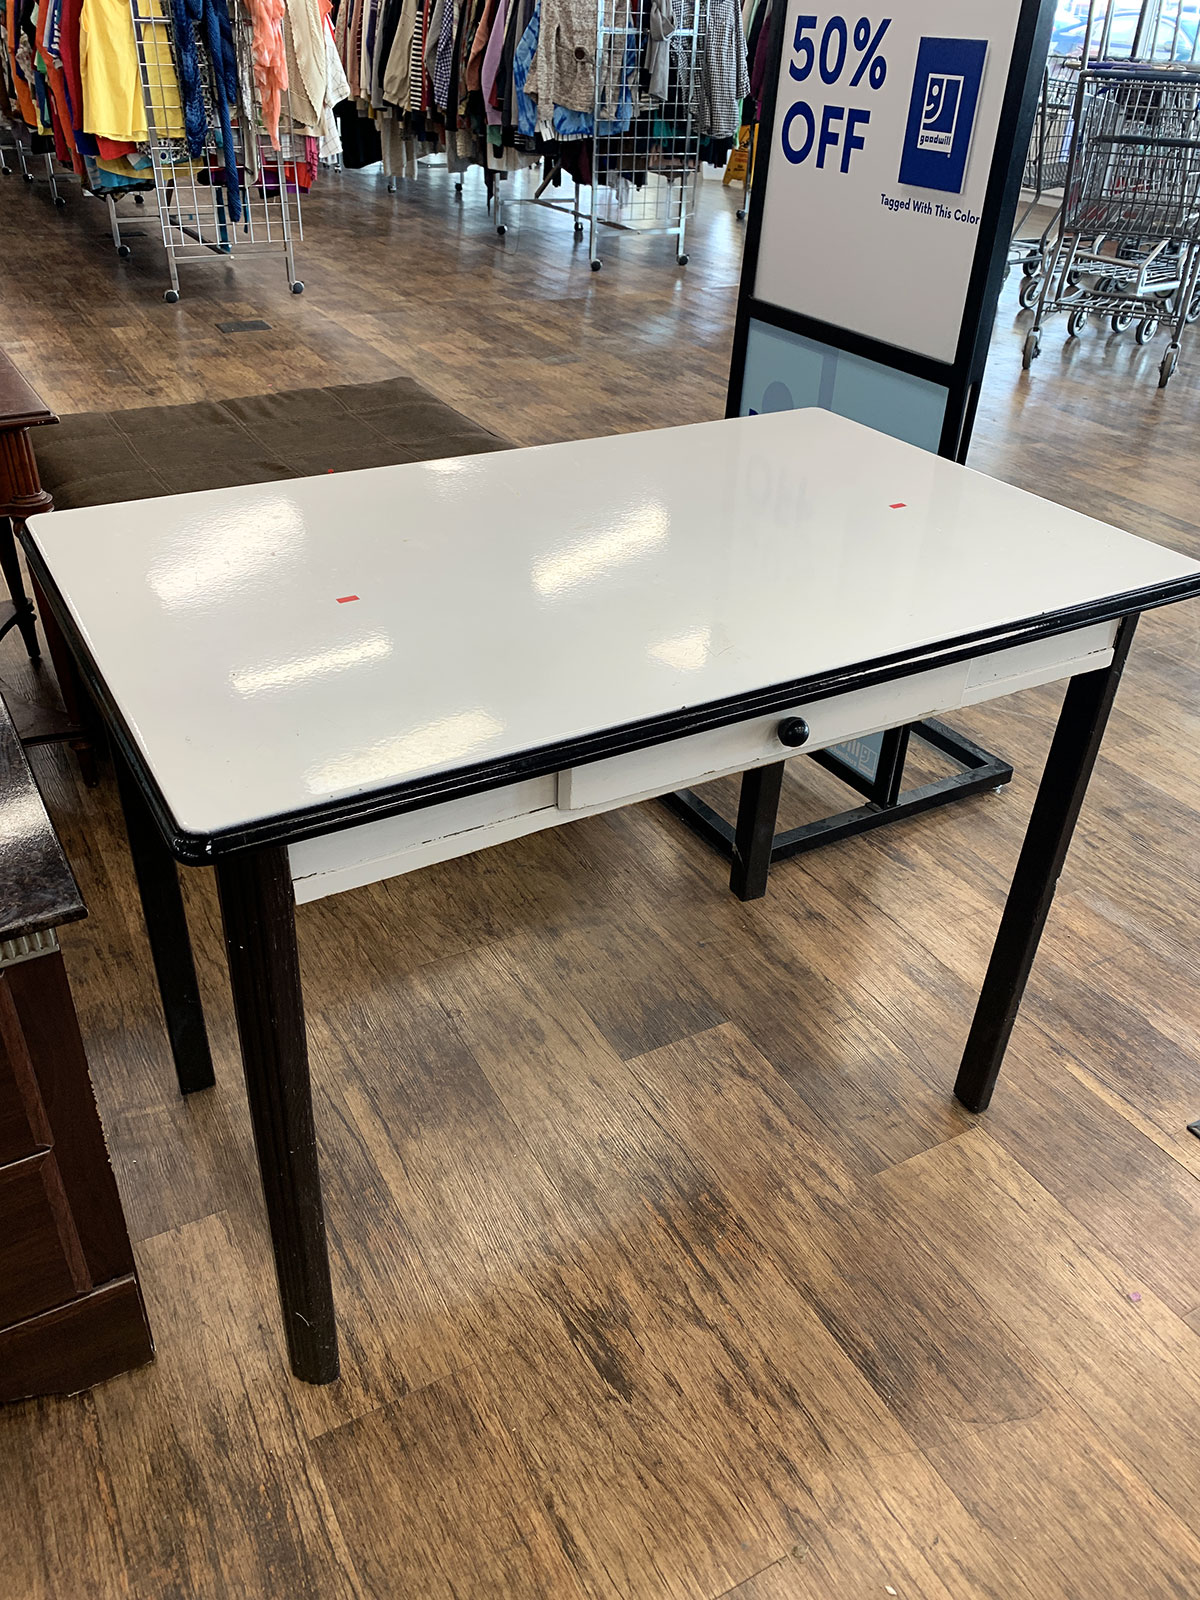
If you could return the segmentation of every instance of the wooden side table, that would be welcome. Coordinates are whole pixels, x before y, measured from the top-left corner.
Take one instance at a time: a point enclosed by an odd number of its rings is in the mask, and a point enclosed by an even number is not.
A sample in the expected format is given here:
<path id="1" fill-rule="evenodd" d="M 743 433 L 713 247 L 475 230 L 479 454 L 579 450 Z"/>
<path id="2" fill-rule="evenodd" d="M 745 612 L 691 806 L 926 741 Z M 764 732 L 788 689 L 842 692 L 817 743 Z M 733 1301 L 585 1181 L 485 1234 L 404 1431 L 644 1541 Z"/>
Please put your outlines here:
<path id="1" fill-rule="evenodd" d="M 0 572 L 8 589 L 9 601 L 0 603 L 0 640 L 14 627 L 19 630 L 31 662 L 41 659 L 33 599 L 26 591 L 14 534 L 30 515 L 53 509 L 52 497 L 41 486 L 30 429 L 56 423 L 57 415 L 43 402 L 6 355 L 0 352 Z M 95 755 L 89 729 L 89 709 L 68 648 L 34 584 L 34 590 L 65 713 L 43 712 L 19 730 L 24 744 L 68 741 L 79 760 L 84 780 L 90 785 L 96 782 Z"/>
<path id="2" fill-rule="evenodd" d="M 87 914 L 6 710 L 0 700 L 0 1401 L 79 1390 L 150 1360 L 154 1351 L 137 1280 L 133 1255 L 92 1092 L 86 1058 L 55 929 Z"/>

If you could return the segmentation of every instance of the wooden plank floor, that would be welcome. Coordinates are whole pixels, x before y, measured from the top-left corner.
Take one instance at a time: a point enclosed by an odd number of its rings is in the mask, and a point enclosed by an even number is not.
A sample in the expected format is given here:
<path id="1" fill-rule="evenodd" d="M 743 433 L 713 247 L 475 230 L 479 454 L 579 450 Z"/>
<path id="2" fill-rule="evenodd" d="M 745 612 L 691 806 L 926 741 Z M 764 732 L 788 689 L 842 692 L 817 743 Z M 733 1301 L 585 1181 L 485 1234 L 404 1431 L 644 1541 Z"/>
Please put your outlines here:
<path id="1" fill-rule="evenodd" d="M 78 1398 L 19 1406 L 0 1414 L 0 1594 L 56 1600 L 310 1596 L 670 1600 L 1111 1600 L 1200 1594 L 1200 1145 L 1184 1128 L 1200 1112 L 1199 613 L 1193 606 L 1145 622 L 993 1111 L 973 1120 L 949 1090 L 1059 697 L 1040 690 L 973 715 L 965 729 L 1017 763 L 1013 789 L 786 866 L 757 906 L 729 899 L 720 867 L 658 806 L 591 820 L 303 910 L 300 928 L 345 1377 L 322 1392 L 287 1377 L 210 882 L 185 880 L 217 1059 L 218 1088 L 182 1105 L 173 1084 L 111 785 L 87 794 L 56 752 L 35 761 L 92 913 L 63 939 L 159 1349 L 158 1363 Z M 161 304 L 162 259 L 147 236 L 123 266 L 106 249 L 103 211 L 73 193 L 63 216 L 11 179 L 0 180 L 0 340 L 58 407 L 96 409 L 414 373 L 447 399 L 522 443 L 687 421 L 721 413 L 740 240 L 733 199 L 712 185 L 685 273 L 662 241 L 621 240 L 596 276 L 563 219 L 521 207 L 503 244 L 488 227 L 476 177 L 458 206 L 443 172 L 391 198 L 370 175 L 327 180 L 309 208 L 299 299 L 273 263 L 191 268 L 178 307 Z M 1153 386 L 1157 353 L 1093 330 L 1067 351 L 1053 329 L 1032 380 L 1018 371 L 1023 318 L 1007 289 L 973 459 L 980 468 L 1200 554 L 1195 518 L 1200 347 L 1165 396 Z M 831 798 L 810 772 L 787 796 L 798 815 Z M 216 322 L 253 316 L 269 331 L 224 336 Z"/>

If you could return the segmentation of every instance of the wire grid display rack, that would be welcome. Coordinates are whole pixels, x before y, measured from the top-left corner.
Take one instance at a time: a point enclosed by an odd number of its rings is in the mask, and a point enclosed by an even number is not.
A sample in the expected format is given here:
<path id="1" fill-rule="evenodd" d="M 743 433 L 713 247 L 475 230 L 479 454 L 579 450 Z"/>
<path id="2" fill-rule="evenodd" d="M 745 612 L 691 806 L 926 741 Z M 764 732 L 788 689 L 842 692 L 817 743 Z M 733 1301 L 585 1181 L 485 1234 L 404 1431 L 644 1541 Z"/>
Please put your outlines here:
<path id="1" fill-rule="evenodd" d="M 232 148 L 227 155 L 218 117 L 210 115 L 201 154 L 191 156 L 185 138 L 178 82 L 178 58 L 173 25 L 163 0 L 130 0 L 157 204 L 171 283 L 163 297 L 170 303 L 180 299 L 179 263 L 255 254 L 282 254 L 291 291 L 304 292 L 295 270 L 294 242 L 302 237 L 299 178 L 305 162 L 304 138 L 294 136 L 288 91 L 282 94 L 278 148 L 262 130 L 261 108 L 246 63 L 239 59 L 237 100 L 231 109 Z M 237 1 L 230 0 L 229 9 L 238 58 L 250 50 L 249 33 Z M 216 107 L 219 93 L 207 51 L 200 56 L 206 107 Z M 225 185 L 228 173 L 235 173 L 241 216 L 234 217 Z"/>
<path id="2" fill-rule="evenodd" d="M 677 263 L 687 265 L 687 225 L 695 210 L 701 147 L 699 103 L 707 27 L 707 0 L 673 0 L 675 29 L 671 37 L 671 99 L 661 103 L 641 94 L 639 80 L 644 42 L 636 0 L 598 0 L 591 168 L 590 200 L 584 205 L 581 185 L 576 182 L 572 202 L 544 197 L 559 171 L 553 167 L 529 201 L 572 217 L 576 236 L 587 233 L 591 269 L 601 270 L 600 241 L 602 229 L 675 238 Z M 496 185 L 496 231 L 505 234 L 503 184 Z"/>
<path id="3" fill-rule="evenodd" d="M 1042 284 L 1036 318 L 1025 345 L 1024 365 L 1027 369 L 1038 354 L 1045 316 L 1066 309 L 1068 338 L 1076 338 L 1094 314 L 1109 319 L 1114 334 L 1137 324 L 1137 342 L 1147 344 L 1164 320 L 1172 326 L 1172 339 L 1160 366 L 1160 387 L 1165 387 L 1176 370 L 1184 327 L 1200 313 L 1200 74 L 1174 67 L 1101 66 L 1082 73 L 1076 96 L 1076 129 L 1058 233 Z"/>

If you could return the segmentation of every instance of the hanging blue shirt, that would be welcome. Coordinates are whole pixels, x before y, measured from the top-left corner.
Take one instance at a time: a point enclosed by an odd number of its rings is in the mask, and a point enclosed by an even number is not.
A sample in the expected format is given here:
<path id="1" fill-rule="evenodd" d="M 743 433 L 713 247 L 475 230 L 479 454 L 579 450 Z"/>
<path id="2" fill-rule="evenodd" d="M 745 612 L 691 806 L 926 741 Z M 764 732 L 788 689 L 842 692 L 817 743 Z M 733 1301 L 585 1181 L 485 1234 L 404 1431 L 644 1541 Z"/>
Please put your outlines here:
<path id="1" fill-rule="evenodd" d="M 518 131 L 522 136 L 533 137 L 538 129 L 538 103 L 525 93 L 525 85 L 539 44 L 541 12 L 540 0 L 537 1 L 529 23 L 519 42 L 515 53 L 513 74 L 518 110 Z M 638 53 L 636 35 L 628 34 L 616 114 L 612 119 L 600 119 L 599 137 L 617 137 L 627 132 L 633 122 L 632 83 L 636 72 Z M 594 114 L 555 105 L 552 109 L 551 125 L 556 139 L 575 140 L 593 136 Z"/>

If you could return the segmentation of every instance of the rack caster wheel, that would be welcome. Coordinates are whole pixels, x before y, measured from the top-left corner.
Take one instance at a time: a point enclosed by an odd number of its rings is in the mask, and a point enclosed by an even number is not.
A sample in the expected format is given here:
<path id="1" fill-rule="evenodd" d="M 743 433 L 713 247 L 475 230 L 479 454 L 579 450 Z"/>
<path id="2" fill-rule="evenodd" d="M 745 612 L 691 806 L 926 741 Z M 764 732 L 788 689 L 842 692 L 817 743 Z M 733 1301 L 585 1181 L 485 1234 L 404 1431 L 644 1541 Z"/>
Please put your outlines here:
<path id="1" fill-rule="evenodd" d="M 1027 337 L 1024 347 L 1022 365 L 1024 370 L 1029 370 L 1036 359 L 1040 354 L 1040 335 L 1036 332 L 1031 332 Z"/>
<path id="2" fill-rule="evenodd" d="M 681 266 L 686 266 L 690 259 L 688 253 L 682 253 L 677 256 L 677 264 Z"/>
<path id="3" fill-rule="evenodd" d="M 304 285 L 302 281 L 296 280 L 290 285 L 292 295 L 301 295 L 304 291 Z"/>
<path id="4" fill-rule="evenodd" d="M 1163 389 L 1168 386 L 1178 366 L 1179 350 L 1178 345 L 1171 345 L 1165 354 L 1160 367 L 1159 388 Z"/>
<path id="5" fill-rule="evenodd" d="M 168 289 L 163 293 L 163 298 L 166 303 L 173 304 L 178 302 L 180 298 L 179 291 L 174 289 Z"/>
<path id="6" fill-rule="evenodd" d="M 591 270 L 594 272 L 599 272 L 602 267 L 602 262 L 598 259 L 593 259 L 590 263 Z"/>
<path id="7" fill-rule="evenodd" d="M 132 252 L 129 246 L 123 244 L 116 247 L 116 253 L 120 259 L 127 259 L 131 257 Z"/>
<path id="8" fill-rule="evenodd" d="M 1089 314 L 1086 310 L 1080 309 L 1072 312 L 1069 316 L 1067 322 L 1067 335 L 1069 339 L 1077 339 L 1082 331 L 1087 326 Z"/>
<path id="9" fill-rule="evenodd" d="M 1135 333 L 1135 338 L 1138 345 L 1143 346 L 1149 343 L 1154 337 L 1158 330 L 1159 323 L 1157 318 L 1145 318 L 1139 323 Z"/>
<path id="10" fill-rule="evenodd" d="M 144 205 L 145 201 L 143 195 L 136 192 L 133 198 L 135 205 L 140 206 Z"/>
<path id="11" fill-rule="evenodd" d="M 745 221 L 746 213 L 743 208 L 739 208 L 735 213 L 736 219 L 740 222 Z"/>
<path id="12" fill-rule="evenodd" d="M 27 172 L 23 174 L 24 181 L 28 184 L 32 185 L 34 179 L 31 173 Z"/>
<path id="13" fill-rule="evenodd" d="M 1042 281 L 1040 277 L 1035 275 L 1027 275 L 1023 280 L 1019 289 L 1018 298 L 1021 308 L 1025 310 L 1032 310 L 1040 298 L 1042 287 Z"/>
<path id="14" fill-rule="evenodd" d="M 54 201 L 55 206 L 60 209 L 65 208 L 66 204 L 65 198 L 61 196 L 55 196 Z"/>
<path id="15" fill-rule="evenodd" d="M 508 229 L 506 224 L 501 223 L 496 226 L 496 231 L 497 235 L 502 237 L 507 234 Z"/>
<path id="16" fill-rule="evenodd" d="M 577 222 L 574 227 L 574 233 L 576 237 L 582 237 L 585 231 L 583 224 Z"/>

